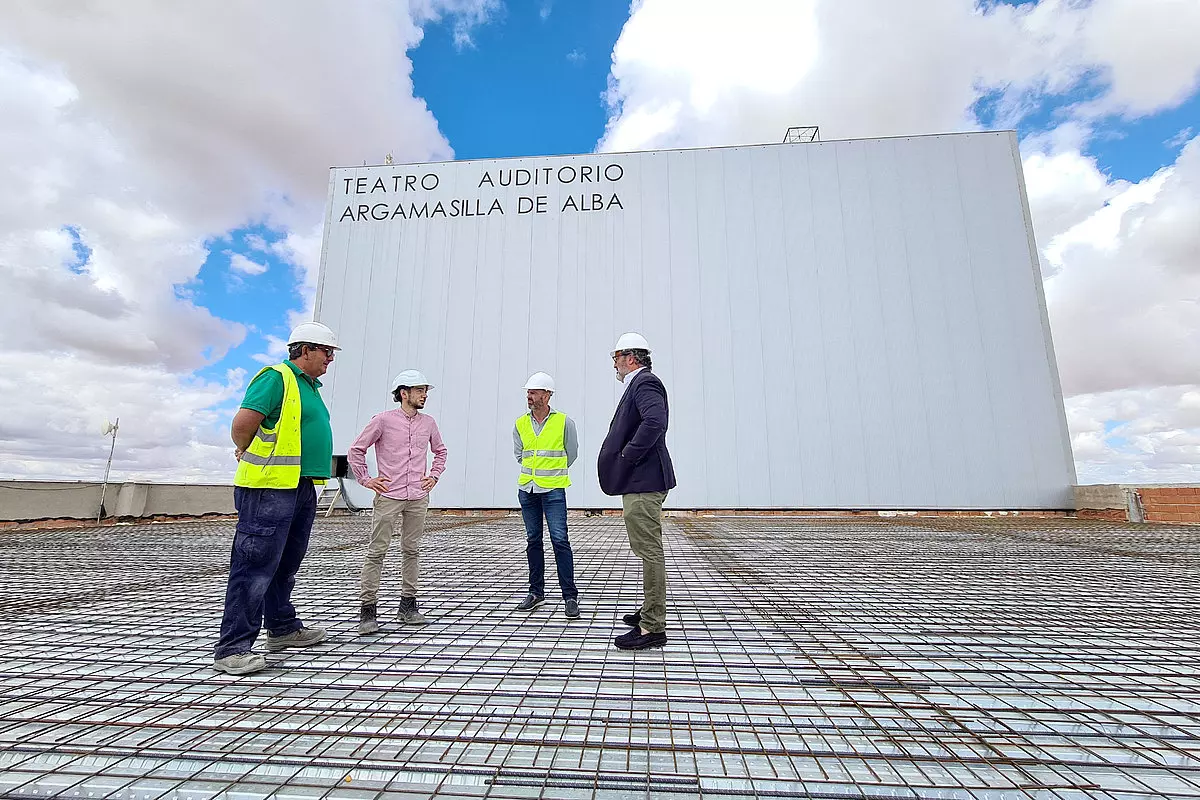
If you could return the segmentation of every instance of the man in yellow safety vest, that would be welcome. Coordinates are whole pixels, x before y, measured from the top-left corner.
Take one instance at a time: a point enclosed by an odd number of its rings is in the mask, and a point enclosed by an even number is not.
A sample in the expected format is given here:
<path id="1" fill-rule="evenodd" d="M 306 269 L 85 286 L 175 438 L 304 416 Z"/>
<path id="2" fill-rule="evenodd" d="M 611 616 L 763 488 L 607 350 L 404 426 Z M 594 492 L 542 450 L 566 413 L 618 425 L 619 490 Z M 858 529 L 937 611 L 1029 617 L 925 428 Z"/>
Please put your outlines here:
<path id="1" fill-rule="evenodd" d="M 266 667 L 265 657 L 251 650 L 265 620 L 268 651 L 308 647 L 324 640 L 325 630 L 303 626 L 290 600 L 297 573 L 306 553 L 316 512 L 316 484 L 322 484 L 330 477 L 332 464 L 332 436 L 329 413 L 319 393 L 320 382 L 339 348 L 335 333 L 323 324 L 312 322 L 299 324 L 288 337 L 288 361 L 262 369 L 252 381 L 230 427 L 238 465 L 234 481 L 234 499 L 238 515 L 220 637 L 215 650 L 214 669 L 235 675 L 254 673 Z"/>
<path id="2" fill-rule="evenodd" d="M 579 616 L 578 593 L 574 579 L 573 555 L 567 532 L 567 511 L 565 490 L 570 484 L 568 469 L 578 455 L 578 438 L 574 422 L 562 412 L 551 409 L 549 403 L 555 387 L 552 377 L 542 371 L 530 376 L 525 387 L 530 412 L 517 419 L 513 431 L 514 454 L 519 464 L 518 495 L 527 537 L 526 551 L 530 574 L 529 591 L 516 610 L 531 611 L 544 603 L 545 563 L 543 545 L 543 517 L 549 530 L 566 617 L 573 619 Z"/>

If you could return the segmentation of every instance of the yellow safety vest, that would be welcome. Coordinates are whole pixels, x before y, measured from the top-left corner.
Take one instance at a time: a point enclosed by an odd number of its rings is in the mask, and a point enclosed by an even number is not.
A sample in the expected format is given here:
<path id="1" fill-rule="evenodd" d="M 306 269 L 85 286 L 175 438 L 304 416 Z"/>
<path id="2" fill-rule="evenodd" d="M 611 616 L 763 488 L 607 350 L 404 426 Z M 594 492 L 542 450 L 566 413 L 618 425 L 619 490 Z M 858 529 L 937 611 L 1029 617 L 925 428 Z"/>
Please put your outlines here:
<path id="1" fill-rule="evenodd" d="M 531 414 L 522 415 L 516 422 L 516 427 L 522 441 L 522 451 L 521 471 L 518 483 L 523 486 L 531 482 L 542 488 L 568 488 L 571 484 L 568 472 L 568 461 L 565 446 L 565 431 L 566 415 L 552 411 L 539 434 L 535 436 Z"/>
<path id="2" fill-rule="evenodd" d="M 280 415 L 275 427 L 269 430 L 260 425 L 252 442 L 242 455 L 234 479 L 234 485 L 249 488 L 293 489 L 298 487 L 301 475 L 301 400 L 296 376 L 284 363 L 263 368 L 255 377 L 273 369 L 282 374 L 284 391 Z"/>

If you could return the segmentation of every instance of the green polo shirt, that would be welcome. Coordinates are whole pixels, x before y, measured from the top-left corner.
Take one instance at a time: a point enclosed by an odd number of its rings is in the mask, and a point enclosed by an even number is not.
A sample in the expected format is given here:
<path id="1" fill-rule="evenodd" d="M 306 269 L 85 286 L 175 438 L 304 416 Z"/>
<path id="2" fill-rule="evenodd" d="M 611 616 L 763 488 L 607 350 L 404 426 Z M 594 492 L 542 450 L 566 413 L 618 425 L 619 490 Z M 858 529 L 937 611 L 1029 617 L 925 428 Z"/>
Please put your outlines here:
<path id="1" fill-rule="evenodd" d="M 320 381 L 305 374 L 292 361 L 283 362 L 296 374 L 301 403 L 301 476 L 319 479 L 328 479 L 331 475 L 331 467 L 333 446 L 329 412 L 319 393 Z M 247 388 L 241 407 L 265 414 L 263 426 L 269 429 L 277 424 L 281 411 L 284 391 L 283 378 L 276 370 L 272 369 L 264 372 L 255 378 Z"/>

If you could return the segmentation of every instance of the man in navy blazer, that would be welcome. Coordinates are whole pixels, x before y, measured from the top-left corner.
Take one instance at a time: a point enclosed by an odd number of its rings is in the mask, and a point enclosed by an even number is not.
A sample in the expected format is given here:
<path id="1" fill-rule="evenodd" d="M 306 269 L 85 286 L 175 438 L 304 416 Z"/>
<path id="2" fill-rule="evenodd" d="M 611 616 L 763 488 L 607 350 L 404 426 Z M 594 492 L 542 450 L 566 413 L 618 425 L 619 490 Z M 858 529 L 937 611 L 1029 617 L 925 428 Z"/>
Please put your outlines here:
<path id="1" fill-rule="evenodd" d="M 668 425 L 668 400 L 664 384 L 651 370 L 650 348 L 644 337 L 636 333 L 626 333 L 619 338 L 612 356 L 617 378 L 625 387 L 598 458 L 598 473 L 601 489 L 608 495 L 621 495 L 624 519 L 632 551 L 642 560 L 644 599 L 639 611 L 624 616 L 622 620 L 634 630 L 615 638 L 614 643 L 619 649 L 636 650 L 663 646 L 666 642 L 666 597 L 665 564 L 662 539 L 662 510 L 668 491 L 677 485 L 665 439 Z"/>

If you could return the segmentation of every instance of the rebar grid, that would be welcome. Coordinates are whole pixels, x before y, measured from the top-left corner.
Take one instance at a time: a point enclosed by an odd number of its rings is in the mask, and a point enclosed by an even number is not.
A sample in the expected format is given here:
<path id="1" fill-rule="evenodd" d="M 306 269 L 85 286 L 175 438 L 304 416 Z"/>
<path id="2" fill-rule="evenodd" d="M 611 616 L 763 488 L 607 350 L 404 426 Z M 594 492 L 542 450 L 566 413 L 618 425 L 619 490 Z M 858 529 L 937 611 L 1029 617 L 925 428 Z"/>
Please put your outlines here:
<path id="1" fill-rule="evenodd" d="M 1200 531 L 1066 520 L 670 518 L 666 529 L 670 643 L 662 650 L 627 654 L 611 647 L 621 617 L 640 603 L 640 563 L 631 556 L 619 518 L 570 518 L 583 617 L 567 621 L 557 597 L 528 615 L 514 610 L 527 585 L 520 518 L 432 517 L 422 548 L 421 607 L 432 623 L 419 629 L 395 624 L 400 553 L 391 553 L 380 597 L 383 636 L 356 637 L 357 582 L 370 526 L 365 517 L 319 521 L 297 588 L 296 605 L 307 623 L 328 628 L 331 640 L 315 648 L 269 655 L 268 671 L 235 679 L 210 669 L 228 562 L 233 523 L 210 522 L 0 535 L 0 794 L 13 797 L 242 798 L 560 797 L 1091 798 L 1200 797 Z M 547 555 L 547 589 L 555 595 L 554 561 Z"/>

